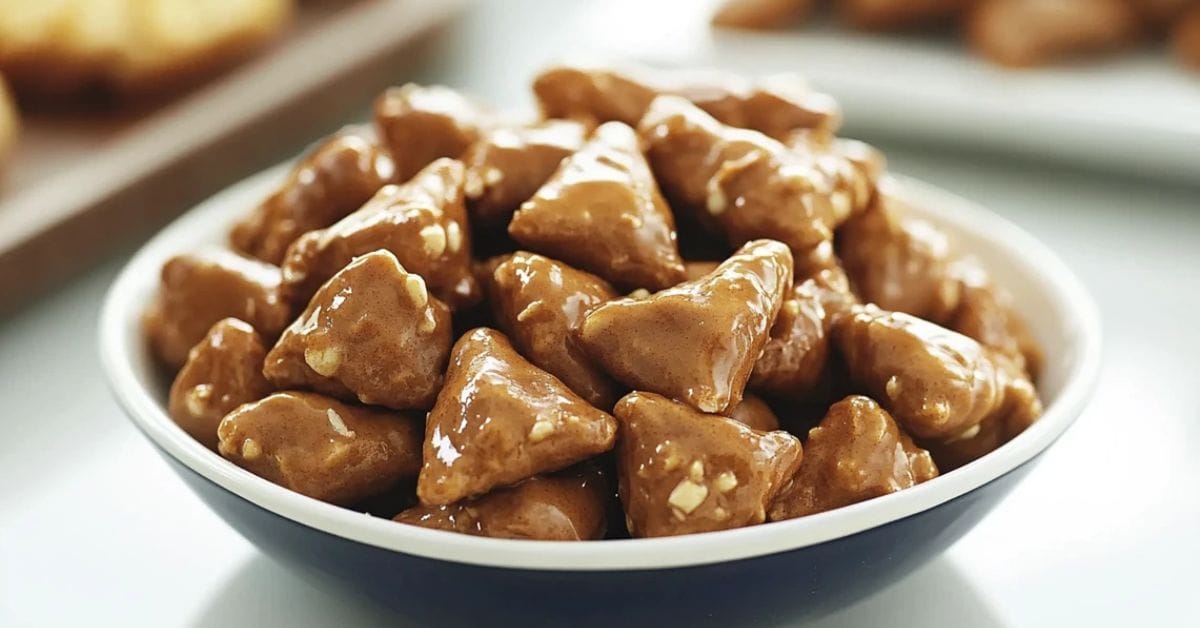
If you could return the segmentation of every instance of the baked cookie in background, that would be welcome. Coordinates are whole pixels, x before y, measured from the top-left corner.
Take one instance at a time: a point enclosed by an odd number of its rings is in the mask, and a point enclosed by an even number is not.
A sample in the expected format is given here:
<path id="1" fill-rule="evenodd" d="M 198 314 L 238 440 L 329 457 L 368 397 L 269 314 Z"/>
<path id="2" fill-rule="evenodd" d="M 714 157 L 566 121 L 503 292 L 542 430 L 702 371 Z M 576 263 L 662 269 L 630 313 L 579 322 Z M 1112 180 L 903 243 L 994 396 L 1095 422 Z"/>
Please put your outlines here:
<path id="1" fill-rule="evenodd" d="M 15 91 L 24 98 L 59 100 L 97 92 L 122 99 L 172 90 L 228 65 L 268 41 L 286 26 L 293 11 L 293 0 L 0 0 L 0 71 L 8 76 Z"/>

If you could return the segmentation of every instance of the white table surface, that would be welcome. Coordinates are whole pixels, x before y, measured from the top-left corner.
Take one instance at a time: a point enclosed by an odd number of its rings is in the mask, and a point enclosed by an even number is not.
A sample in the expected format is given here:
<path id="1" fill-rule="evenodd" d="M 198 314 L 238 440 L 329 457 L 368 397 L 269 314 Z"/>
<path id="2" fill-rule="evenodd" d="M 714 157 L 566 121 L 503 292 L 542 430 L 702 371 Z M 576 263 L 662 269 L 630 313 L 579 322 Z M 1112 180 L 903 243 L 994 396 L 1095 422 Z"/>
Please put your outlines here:
<path id="1" fill-rule="evenodd" d="M 975 155 L 886 146 L 893 168 L 978 200 L 1043 238 L 1076 269 L 1101 305 L 1105 330 L 1105 364 L 1095 399 L 1084 415 L 1005 502 L 946 554 L 877 595 L 818 622 L 818 626 L 1200 626 L 1200 395 L 1200 188 L 1179 188 Z M 100 298 L 124 258 L 122 254 L 0 324 L 0 626 L 384 626 L 396 623 L 380 612 L 310 587 L 263 556 L 202 505 L 125 419 L 107 392 L 96 354 L 95 325 Z M 588 29 L 586 21 L 563 19 L 550 35 L 532 36 L 527 20 L 543 6 L 509 2 L 477 9 L 427 50 L 420 78 L 467 86 L 508 106 L 526 101 L 510 88 Z"/>

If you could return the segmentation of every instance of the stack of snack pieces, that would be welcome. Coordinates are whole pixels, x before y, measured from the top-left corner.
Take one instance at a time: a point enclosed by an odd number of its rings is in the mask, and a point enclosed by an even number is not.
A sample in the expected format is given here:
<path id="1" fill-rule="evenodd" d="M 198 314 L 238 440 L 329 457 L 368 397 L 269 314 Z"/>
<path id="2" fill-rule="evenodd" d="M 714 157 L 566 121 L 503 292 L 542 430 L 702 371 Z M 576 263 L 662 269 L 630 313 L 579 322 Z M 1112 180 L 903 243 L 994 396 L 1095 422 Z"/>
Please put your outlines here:
<path id="1" fill-rule="evenodd" d="M 840 19 L 855 28 L 871 31 L 893 31 L 938 27 L 958 23 L 970 47 L 997 64 L 1016 67 L 1035 66 L 1081 56 L 1109 53 L 1130 48 L 1141 42 L 1166 37 L 1176 58 L 1189 68 L 1200 69 L 1200 0 L 835 0 L 830 3 Z M 815 0 L 725 0 L 713 18 L 714 24 L 727 27 L 761 29 L 785 28 L 809 17 L 822 6 Z"/>
<path id="2" fill-rule="evenodd" d="M 563 540 L 662 536 L 722 530 L 805 516 L 906 489 L 987 454 L 1036 421 L 1042 409 L 1033 383 L 1041 358 L 1006 294 L 938 229 L 904 209 L 877 150 L 836 135 L 841 117 L 835 102 L 792 76 L 756 81 L 725 75 L 555 66 L 533 81 L 542 119 L 515 123 L 446 88 L 411 85 L 386 91 L 376 102 L 373 128 L 347 128 L 314 148 L 262 203 L 231 228 L 231 250 L 206 250 L 173 257 L 163 268 L 161 289 L 144 317 L 148 343 L 162 364 L 176 373 L 168 411 L 199 442 L 249 471 L 306 496 L 413 525 L 482 536 Z"/>

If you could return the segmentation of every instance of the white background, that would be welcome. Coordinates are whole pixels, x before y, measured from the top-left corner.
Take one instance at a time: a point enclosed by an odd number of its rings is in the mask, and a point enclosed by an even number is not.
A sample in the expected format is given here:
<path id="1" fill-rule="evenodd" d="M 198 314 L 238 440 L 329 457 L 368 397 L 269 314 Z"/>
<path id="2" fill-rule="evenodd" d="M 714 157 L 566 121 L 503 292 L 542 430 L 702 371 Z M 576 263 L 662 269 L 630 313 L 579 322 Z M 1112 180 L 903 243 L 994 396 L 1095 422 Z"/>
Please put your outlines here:
<path id="1" fill-rule="evenodd" d="M 1080 274 L 1101 306 L 1105 335 L 1105 364 L 1092 406 L 1005 502 L 946 554 L 884 592 L 818 622 L 818 626 L 1200 626 L 1196 597 L 1200 580 L 1200 189 L 962 152 L 885 144 L 893 169 L 930 181 L 999 211 L 1049 243 Z M 47 298 L 0 323 L 0 626 L 395 626 L 387 615 L 302 583 L 255 550 L 201 504 L 123 417 L 105 389 L 95 349 L 96 312 L 101 297 L 124 255 L 106 262 Z M 606 38 L 588 5 L 552 9 L 550 3 L 502 2 L 475 9 L 421 54 L 419 79 L 460 85 L 505 106 L 528 105 L 523 86 L 536 68 L 568 50 L 568 41 L 585 46 Z"/>

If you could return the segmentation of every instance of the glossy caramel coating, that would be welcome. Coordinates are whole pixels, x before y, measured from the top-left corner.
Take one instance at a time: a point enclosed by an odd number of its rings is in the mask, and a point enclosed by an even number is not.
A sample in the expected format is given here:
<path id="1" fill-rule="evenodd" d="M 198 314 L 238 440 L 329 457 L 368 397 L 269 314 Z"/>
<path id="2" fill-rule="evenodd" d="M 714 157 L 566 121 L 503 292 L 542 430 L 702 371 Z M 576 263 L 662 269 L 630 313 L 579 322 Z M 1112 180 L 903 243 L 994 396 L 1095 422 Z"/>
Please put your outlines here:
<path id="1" fill-rule="evenodd" d="M 890 312 L 868 305 L 841 319 L 834 327 L 834 339 L 847 365 L 851 379 L 863 388 L 885 408 L 915 437 L 934 439 L 950 437 L 972 428 L 1003 407 L 1006 380 L 990 352 L 972 339 L 929 322 L 903 313 Z"/>
<path id="2" fill-rule="evenodd" d="M 850 139 L 823 137 L 810 130 L 802 130 L 790 134 L 785 141 L 786 145 L 803 158 L 811 162 L 813 168 L 823 174 L 832 187 L 831 198 L 835 202 L 838 222 L 843 221 L 849 216 L 865 210 L 875 198 L 877 187 L 886 169 L 886 160 L 880 151 L 863 142 Z"/>
<path id="3" fill-rule="evenodd" d="M 521 353 L 535 365 L 558 378 L 575 392 L 597 408 L 610 409 L 617 399 L 615 383 L 599 368 L 577 343 L 573 335 L 588 311 L 619 296 L 605 280 L 542 256 L 525 252 L 517 252 L 494 269 L 488 290 L 498 323 Z"/>
<path id="4" fill-rule="evenodd" d="M 422 278 L 403 269 L 389 251 L 378 251 L 356 258 L 325 284 L 265 358 L 264 375 L 279 388 L 309 388 L 337 398 L 398 409 L 422 409 L 430 407 L 440 387 L 452 339 L 449 308 L 429 294 Z"/>
<path id="5" fill-rule="evenodd" d="M 704 277 L 712 272 L 720 265 L 721 261 L 711 260 L 704 261 L 684 261 L 685 273 L 685 281 L 693 281 Z"/>
<path id="6" fill-rule="evenodd" d="M 961 297 L 958 307 L 946 323 L 947 327 L 971 338 L 1013 360 L 1017 367 L 1026 370 L 1034 381 L 1038 378 L 1043 358 L 1041 349 L 1015 308 L 1010 294 L 992 282 L 983 269 L 969 259 L 955 263 L 954 273 L 960 284 Z"/>
<path id="7" fill-rule="evenodd" d="M 634 392 L 621 399 L 614 411 L 621 424 L 621 435 L 617 450 L 620 493 L 630 533 L 636 537 L 656 537 L 730 529 L 764 522 L 768 506 L 802 461 L 801 441 L 784 431 L 760 432 L 725 416 L 701 413 L 686 405 L 652 393 Z"/>
<path id="8" fill-rule="evenodd" d="M 744 424 L 754 430 L 767 432 L 780 429 L 780 422 L 774 411 L 762 398 L 749 394 L 745 394 L 742 400 L 731 411 L 728 417 Z"/>
<path id="9" fill-rule="evenodd" d="M 1054 2 L 1043 0 L 979 0 L 969 13 L 964 26 L 968 42 L 978 53 L 998 64 L 1017 67 L 1033 66 L 1085 54 L 1109 52 L 1126 47 L 1137 38 L 1138 24 L 1134 10 L 1127 0 L 1058 0 Z"/>
<path id="10" fill-rule="evenodd" d="M 347 505 L 386 491 L 398 483 L 417 474 L 421 461 L 421 425 L 417 416 L 350 405 L 313 393 L 280 391 L 254 403 L 244 404 L 224 418 L 218 429 L 220 454 L 245 469 L 281 486 L 318 500 L 340 505 Z"/>
<path id="11" fill-rule="evenodd" d="M 902 490 L 936 477 L 939 471 L 928 451 L 918 447 L 885 410 L 869 397 L 850 396 L 831 406 L 819 425 L 810 431 L 804 446 L 804 458 L 797 473 L 771 506 L 769 516 L 772 521 L 795 518 L 830 510 Z"/>
<path id="12" fill-rule="evenodd" d="M 499 488 L 479 497 L 441 506 L 417 505 L 402 512 L 394 518 L 396 522 L 484 537 L 562 541 L 598 540 L 604 538 L 607 526 L 606 509 L 612 489 L 598 466 L 587 464 L 552 475 L 532 477 L 508 488 Z"/>
<path id="13" fill-rule="evenodd" d="M 749 383 L 751 388 L 776 396 L 797 399 L 804 398 L 819 388 L 824 377 L 829 349 L 828 345 L 829 319 L 818 293 L 816 282 L 810 279 L 798 285 L 784 302 L 769 334 L 761 355 L 756 362 Z"/>
<path id="14" fill-rule="evenodd" d="M 544 473 L 556 471 L 613 448 L 617 425 L 614 417 L 591 406 L 559 380 L 525 360 L 500 332 L 480 327 L 460 337 L 453 350 L 446 381 L 427 419 L 423 466 L 416 489 L 423 505 L 445 505 Z"/>
<path id="15" fill-rule="evenodd" d="M 439 159 L 428 166 L 406 184 L 384 186 L 361 208 L 328 228 L 310 232 L 300 238 L 289 248 L 283 267 L 285 290 L 295 303 L 304 304 L 321 285 L 358 256 L 382 249 L 393 253 L 405 269 L 424 278 L 431 292 L 454 308 L 473 304 L 480 298 L 479 289 L 471 270 L 471 242 L 463 195 L 464 165 L 456 160 Z"/>
<path id="16" fill-rule="evenodd" d="M 752 129 L 780 139 L 796 129 L 811 129 L 822 135 L 831 136 L 840 125 L 841 113 L 836 102 L 828 95 L 814 91 L 801 79 L 792 75 L 782 75 L 755 80 L 720 72 L 674 72 L 635 68 L 616 69 L 579 65 L 551 67 L 537 76 L 532 87 L 546 118 L 569 118 L 596 124 L 611 121 L 619 121 L 631 126 L 637 125 L 654 99 L 662 94 L 684 97 L 725 124 Z"/>
<path id="17" fill-rule="evenodd" d="M 969 5 L 972 0 L 840 0 L 837 6 L 840 17 L 853 26 L 867 30 L 889 31 L 927 26 L 953 18 Z"/>
<path id="18" fill-rule="evenodd" d="M 588 129 L 581 123 L 568 120 L 547 120 L 533 125 L 497 127 L 484 134 L 462 158 L 467 168 L 464 187 L 472 219 L 490 223 L 507 222 L 518 207 L 533 196 L 537 191 L 555 172 L 563 160 L 577 151 L 583 146 Z"/>
<path id="19" fill-rule="evenodd" d="M 849 202 L 835 201 L 833 184 L 809 159 L 761 133 L 724 125 L 692 104 L 678 97 L 663 96 L 655 100 L 639 125 L 639 132 L 647 147 L 647 156 L 662 188 L 677 210 L 687 210 L 709 229 L 723 234 L 734 248 L 752 239 L 765 238 L 778 240 L 788 245 L 798 256 L 832 237 L 832 230 L 848 212 Z"/>
<path id="20" fill-rule="evenodd" d="M 230 233 L 230 242 L 234 249 L 273 264 L 281 264 L 288 245 L 306 232 L 327 227 L 359 208 L 383 186 L 394 179 L 394 165 L 387 151 L 370 139 L 351 130 L 331 136 L 302 158 L 294 167 L 282 184 L 243 220 L 234 225 Z"/>
<path id="21" fill-rule="evenodd" d="M 772 29 L 781 28 L 807 18 L 816 6 L 815 0 L 724 0 L 712 17 L 712 22 L 715 26 L 751 29 Z"/>
<path id="22" fill-rule="evenodd" d="M 885 194 L 881 201 L 867 211 L 855 216 L 842 225 L 837 234 L 837 251 L 854 291 L 863 302 L 875 304 L 884 309 L 901 312 L 943 324 L 957 307 L 960 297 L 960 284 L 954 274 L 949 240 L 945 233 L 929 222 L 904 215 L 899 200 Z"/>
<path id="23" fill-rule="evenodd" d="M 281 273 L 278 267 L 221 249 L 207 249 L 200 252 L 177 256 L 167 261 L 162 268 L 160 289 L 156 299 L 144 316 L 144 328 L 151 345 L 159 359 L 171 369 L 178 369 L 185 363 L 192 347 L 202 340 L 214 324 L 225 318 L 236 318 L 247 322 L 268 339 L 274 339 L 290 321 L 290 306 L 281 296 Z"/>
<path id="24" fill-rule="evenodd" d="M 186 363 L 176 376 L 169 393 L 168 410 L 171 417 L 185 432 L 210 449 L 217 449 L 217 427 L 225 415 L 242 404 L 258 400 L 270 393 L 274 389 L 261 373 L 266 351 L 262 338 L 248 323 L 228 317 L 213 325 L 203 340 L 191 349 Z"/>
<path id="25" fill-rule="evenodd" d="M 786 247 L 778 242 L 764 240 L 748 243 L 709 275 L 642 298 L 625 298 L 604 303 L 587 314 L 577 333 L 584 348 L 610 375 L 633 389 L 654 392 L 678 399 L 704 412 L 725 412 L 741 401 L 743 391 L 792 280 L 792 256 Z"/>
<path id="26" fill-rule="evenodd" d="M 397 180 L 403 182 L 414 176 L 429 164 L 440 158 L 458 158 L 471 146 L 492 123 L 492 116 L 482 108 L 454 90 L 443 86 L 424 86 L 410 83 L 400 87 L 387 89 L 374 101 L 374 121 L 382 140 L 389 149 L 394 160 Z"/>
<path id="27" fill-rule="evenodd" d="M 678 251 L 674 219 L 639 148 L 637 135 L 628 126 L 613 121 L 597 128 L 584 148 L 564 161 L 555 174 L 514 215 L 508 229 L 512 238 L 525 247 L 595 274 L 625 288 L 661 289 L 678 283 L 684 279 L 684 267 Z"/>

